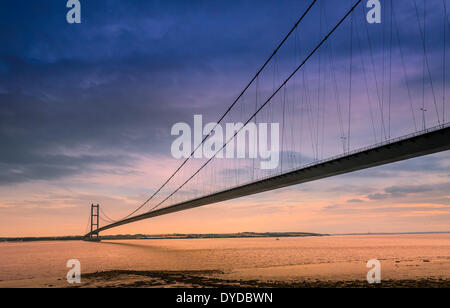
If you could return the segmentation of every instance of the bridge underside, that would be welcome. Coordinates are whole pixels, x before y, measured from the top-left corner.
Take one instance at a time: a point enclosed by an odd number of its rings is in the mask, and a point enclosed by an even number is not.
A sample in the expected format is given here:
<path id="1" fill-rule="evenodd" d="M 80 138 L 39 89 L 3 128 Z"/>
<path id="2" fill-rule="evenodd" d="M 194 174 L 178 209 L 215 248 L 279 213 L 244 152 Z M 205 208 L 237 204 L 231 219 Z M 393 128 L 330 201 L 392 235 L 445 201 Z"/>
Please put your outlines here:
<path id="1" fill-rule="evenodd" d="M 198 207 L 224 201 L 268 191 L 338 175 L 417 157 L 448 150 L 450 149 L 450 127 L 440 128 L 440 129 L 401 139 L 369 148 L 353 152 L 289 172 L 230 189 L 221 191 L 213 194 L 177 204 L 158 210 L 133 217 L 100 228 L 93 233 L 96 233 L 123 225 L 142 220 Z"/>

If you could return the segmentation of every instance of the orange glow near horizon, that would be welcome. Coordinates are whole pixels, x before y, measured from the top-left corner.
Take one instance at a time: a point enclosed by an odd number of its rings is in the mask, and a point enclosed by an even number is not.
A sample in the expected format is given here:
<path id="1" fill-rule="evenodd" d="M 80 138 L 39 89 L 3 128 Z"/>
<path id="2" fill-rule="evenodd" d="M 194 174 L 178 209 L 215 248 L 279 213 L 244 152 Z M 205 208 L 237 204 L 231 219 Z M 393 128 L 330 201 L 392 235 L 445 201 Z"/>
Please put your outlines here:
<path id="1" fill-rule="evenodd" d="M 414 159 L 414 163 L 422 163 L 431 159 L 442 167 L 427 172 L 416 168 L 408 171 L 411 160 L 395 164 L 396 172 L 389 165 L 274 191 L 155 218 L 109 230 L 103 234 L 158 234 L 191 233 L 268 232 L 284 232 L 351 233 L 450 231 L 450 206 L 448 172 L 449 165 L 448 152 L 426 157 Z M 56 182 L 41 181 L 25 183 L 14 187 L 2 187 L 0 201 L 0 237 L 84 235 L 91 203 L 100 203 L 105 212 L 113 219 L 126 215 L 147 197 L 145 187 L 156 187 L 176 163 L 172 160 L 158 160 L 143 159 L 128 174 L 112 175 L 94 175 L 89 182 L 82 181 L 80 176 Z"/>

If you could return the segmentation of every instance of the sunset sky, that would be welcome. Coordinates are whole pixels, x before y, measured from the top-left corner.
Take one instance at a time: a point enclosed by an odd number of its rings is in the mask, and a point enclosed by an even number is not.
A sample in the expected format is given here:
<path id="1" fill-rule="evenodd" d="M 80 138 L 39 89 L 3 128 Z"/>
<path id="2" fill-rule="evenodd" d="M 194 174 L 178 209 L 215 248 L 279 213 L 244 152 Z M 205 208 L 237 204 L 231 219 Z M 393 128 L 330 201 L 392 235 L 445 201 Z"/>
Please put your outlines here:
<path id="1" fill-rule="evenodd" d="M 118 0 L 92 1 L 82 0 L 82 24 L 67 24 L 65 1 L 46 1 L 2 0 L 0 15 L 0 237 L 62 235 L 79 235 L 85 232 L 91 203 L 99 203 L 112 219 L 123 217 L 148 198 L 181 162 L 171 157 L 171 126 L 178 122 L 192 123 L 194 114 L 203 114 L 209 120 L 216 120 L 233 101 L 306 8 L 310 1 L 122 1 Z M 104 234 L 144 233 L 200 233 L 289 231 L 331 233 L 450 231 L 450 154 L 444 152 L 428 156 L 186 211 L 136 223 L 110 230 Z M 430 1 L 427 19 L 429 64 L 441 112 L 443 89 L 448 89 L 450 78 L 442 86 L 442 22 L 441 1 Z M 372 143 L 381 136 L 371 136 L 367 105 L 360 99 L 365 93 L 361 71 L 355 70 L 355 91 L 354 148 Z M 406 33 L 402 38 L 414 98 L 421 97 L 422 77 L 420 43 Z M 413 132 L 408 112 L 409 104 L 393 108 L 393 138 Z M 348 61 L 348 37 L 343 30 L 334 37 L 334 49 L 338 64 Z M 326 6 L 330 25 L 348 8 L 349 1 L 328 0 Z M 396 12 L 401 29 L 417 27 L 410 7 L 406 11 L 399 8 Z M 314 45 L 313 22 L 319 19 L 319 10 L 313 10 L 304 27 L 304 42 Z M 432 103 L 428 101 L 427 127 L 438 124 Z M 403 75 L 399 56 L 394 56 L 393 67 L 394 77 Z M 329 152 L 322 153 L 324 158 L 336 154 L 340 139 L 333 135 L 336 146 L 329 146 Z M 392 91 L 399 102 L 407 95 L 400 84 Z M 420 101 L 414 101 L 413 111 L 420 127 L 421 123 Z M 383 41 L 375 36 L 372 41 L 376 55 Z M 344 81 L 348 73 L 338 68 L 338 80 Z M 332 132 L 334 121 L 323 125 Z M 356 11 L 361 21 L 363 17 L 361 8 Z M 299 155 L 309 156 L 298 148 Z M 408 2 L 398 0 L 399 6 Z"/>

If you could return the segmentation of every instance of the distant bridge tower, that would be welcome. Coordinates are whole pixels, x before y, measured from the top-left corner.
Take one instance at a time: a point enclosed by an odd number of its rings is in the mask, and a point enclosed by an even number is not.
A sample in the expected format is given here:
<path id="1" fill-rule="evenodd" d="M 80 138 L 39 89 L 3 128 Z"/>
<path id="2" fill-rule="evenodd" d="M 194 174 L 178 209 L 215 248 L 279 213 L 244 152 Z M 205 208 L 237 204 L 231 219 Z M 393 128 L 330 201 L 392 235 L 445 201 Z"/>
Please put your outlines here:
<path id="1" fill-rule="evenodd" d="M 99 232 L 94 232 L 99 229 L 99 213 L 100 215 L 99 208 L 99 204 L 91 204 L 91 226 L 89 240 L 95 241 L 99 241 Z"/>

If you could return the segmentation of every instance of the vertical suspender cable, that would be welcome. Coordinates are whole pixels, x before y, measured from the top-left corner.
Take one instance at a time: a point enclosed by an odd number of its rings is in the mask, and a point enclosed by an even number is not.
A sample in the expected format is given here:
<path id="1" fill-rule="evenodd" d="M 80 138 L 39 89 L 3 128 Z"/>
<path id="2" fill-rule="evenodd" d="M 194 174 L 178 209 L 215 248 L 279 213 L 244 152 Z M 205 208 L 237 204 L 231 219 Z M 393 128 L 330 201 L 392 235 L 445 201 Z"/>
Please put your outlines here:
<path id="1" fill-rule="evenodd" d="M 266 61 L 260 68 L 247 85 L 238 96 L 233 103 L 229 106 L 225 112 L 216 123 L 217 125 L 211 129 L 212 133 L 216 128 L 237 103 L 246 92 L 251 85 L 256 80 L 272 59 L 275 56 L 286 41 L 298 26 L 313 7 L 316 4 L 317 0 L 313 0 L 306 9 L 296 23 L 286 35 Z M 210 134 L 207 134 L 202 141 L 192 152 L 190 156 L 183 161 L 183 162 L 161 186 L 144 202 L 136 209 L 128 215 L 121 219 L 122 220 L 127 218 L 133 215 L 147 204 L 166 186 L 183 167 L 190 159 L 199 148 L 206 140 Z"/>
<path id="2" fill-rule="evenodd" d="M 389 123 L 388 130 L 388 137 L 390 140 L 391 136 L 391 111 L 392 91 L 392 54 L 393 34 L 393 15 L 392 0 L 390 0 L 390 37 L 389 58 L 389 88 L 388 109 L 388 119 Z"/>
<path id="3" fill-rule="evenodd" d="M 268 104 L 293 77 L 309 60 L 322 46 L 333 34 L 339 27 L 348 17 L 361 2 L 363 0 L 357 0 L 351 8 L 328 33 L 316 46 L 307 56 L 285 80 L 277 89 L 258 109 L 247 121 L 244 125 L 244 127 Z M 241 127 L 231 138 L 227 140 L 223 146 L 207 161 L 191 176 L 179 187 L 167 197 L 151 209 L 150 212 L 157 208 L 170 198 L 170 197 L 181 189 L 194 177 L 206 166 L 210 163 L 213 158 L 221 151 L 239 134 L 243 127 Z"/>
<path id="4" fill-rule="evenodd" d="M 443 28 L 443 75 L 443 106 L 442 125 L 446 124 L 445 123 L 445 108 L 446 88 L 446 37 L 447 19 L 447 15 L 446 0 L 443 0 L 443 15 L 444 19 Z"/>
<path id="5" fill-rule="evenodd" d="M 350 147 L 351 127 L 351 119 L 352 99 L 352 81 L 353 61 L 353 13 L 351 13 L 350 18 L 350 66 L 349 87 L 349 107 L 348 126 L 347 147 L 347 151 L 350 152 Z"/>

